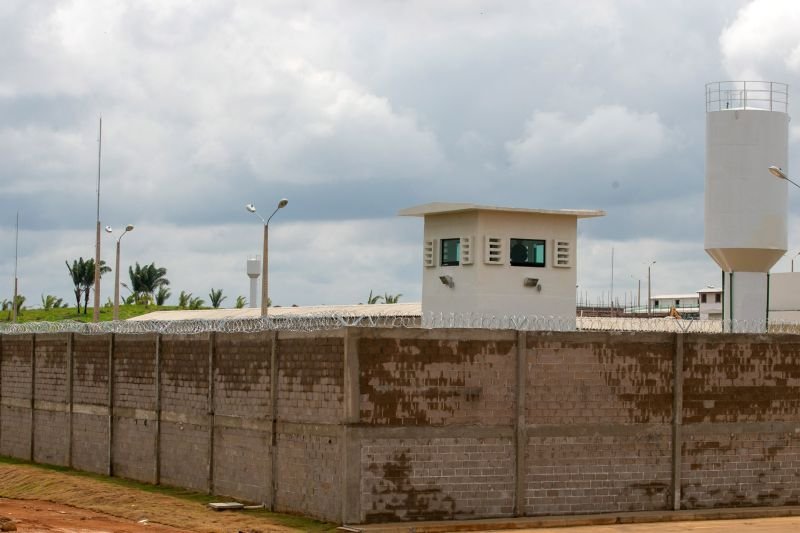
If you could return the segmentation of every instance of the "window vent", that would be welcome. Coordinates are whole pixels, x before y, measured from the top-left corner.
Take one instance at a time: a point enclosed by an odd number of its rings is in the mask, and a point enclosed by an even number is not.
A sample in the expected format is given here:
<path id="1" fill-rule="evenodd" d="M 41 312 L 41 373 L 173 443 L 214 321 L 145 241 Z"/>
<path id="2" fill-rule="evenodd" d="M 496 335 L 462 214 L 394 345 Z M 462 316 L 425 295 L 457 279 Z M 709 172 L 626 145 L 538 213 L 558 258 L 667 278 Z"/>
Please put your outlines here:
<path id="1" fill-rule="evenodd" d="M 461 264 L 466 265 L 473 264 L 473 256 L 472 249 L 473 237 L 461 237 Z"/>
<path id="2" fill-rule="evenodd" d="M 569 268 L 573 266 L 571 244 L 569 241 L 559 240 L 553 240 L 553 267 Z"/>
<path id="3" fill-rule="evenodd" d="M 423 263 L 425 267 L 434 267 L 436 264 L 436 244 L 435 240 L 425 240 L 424 243 L 423 259 Z"/>
<path id="4" fill-rule="evenodd" d="M 503 260 L 503 250 L 502 239 L 498 237 L 492 237 L 486 236 L 485 239 L 484 262 L 487 264 L 502 264 Z"/>

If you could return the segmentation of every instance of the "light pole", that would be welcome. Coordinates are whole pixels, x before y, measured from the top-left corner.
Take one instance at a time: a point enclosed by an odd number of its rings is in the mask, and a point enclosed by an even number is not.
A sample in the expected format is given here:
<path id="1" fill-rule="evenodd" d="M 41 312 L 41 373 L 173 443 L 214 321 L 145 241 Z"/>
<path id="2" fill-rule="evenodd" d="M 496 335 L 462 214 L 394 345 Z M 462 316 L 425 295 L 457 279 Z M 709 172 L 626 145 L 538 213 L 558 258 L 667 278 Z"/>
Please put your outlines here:
<path id="1" fill-rule="evenodd" d="M 261 317 L 268 317 L 268 304 L 269 300 L 268 293 L 268 228 L 270 220 L 277 212 L 288 204 L 288 199 L 284 198 L 278 202 L 277 206 L 270 216 L 266 220 L 258 213 L 254 204 L 250 203 L 245 206 L 247 211 L 254 214 L 259 217 L 264 224 L 263 245 L 262 285 Z"/>
<path id="2" fill-rule="evenodd" d="M 779 167 L 773 165 L 768 168 L 769 172 L 774 176 L 780 179 L 786 180 L 788 182 L 792 184 L 796 187 L 800 188 L 800 185 L 799 185 L 788 177 L 784 171 Z M 800 253 L 800 251 L 792 257 L 791 262 L 791 272 L 794 272 L 794 260 Z"/>
<path id="3" fill-rule="evenodd" d="M 18 246 L 19 224 L 19 212 L 17 212 L 16 217 L 15 244 L 14 280 L 14 287 L 12 303 L 12 322 L 16 323 L 18 311 L 18 271 Z"/>
<path id="4" fill-rule="evenodd" d="M 788 177 L 784 171 L 779 167 L 773 165 L 768 168 L 769 172 L 778 178 L 783 179 L 787 181 L 800 189 L 800 185 L 799 185 Z"/>
<path id="5" fill-rule="evenodd" d="M 652 265 L 656 264 L 656 261 L 652 261 L 648 263 L 648 301 L 647 305 L 648 311 L 648 319 L 652 315 L 651 292 L 651 269 Z"/>
<path id="6" fill-rule="evenodd" d="M 101 160 L 102 134 L 102 118 L 100 118 L 99 125 L 98 150 L 97 192 L 96 240 L 95 261 L 94 284 L 93 317 L 93 322 L 99 322 L 100 294 L 100 287 L 101 267 L 100 263 L 101 249 L 101 233 L 100 210 L 100 182 Z"/>
<path id="7" fill-rule="evenodd" d="M 114 321 L 119 320 L 119 301 L 120 293 L 119 295 L 120 279 L 120 243 L 123 236 L 128 232 L 133 231 L 134 225 L 128 224 L 123 232 L 117 240 L 116 245 L 115 277 L 114 297 L 113 318 Z M 113 230 L 110 226 L 106 226 L 105 231 L 113 236 Z"/>

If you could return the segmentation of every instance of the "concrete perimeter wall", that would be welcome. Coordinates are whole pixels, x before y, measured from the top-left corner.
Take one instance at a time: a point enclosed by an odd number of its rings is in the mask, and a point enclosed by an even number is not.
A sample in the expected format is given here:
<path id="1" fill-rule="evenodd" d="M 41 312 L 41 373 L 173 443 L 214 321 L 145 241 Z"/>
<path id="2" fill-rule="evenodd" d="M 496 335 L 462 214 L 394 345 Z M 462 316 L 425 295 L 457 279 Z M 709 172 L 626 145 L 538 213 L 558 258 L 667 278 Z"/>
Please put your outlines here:
<path id="1" fill-rule="evenodd" d="M 0 454 L 148 482 L 173 485 L 266 504 L 271 508 L 347 523 L 800 504 L 800 336 L 658 334 L 654 333 L 540 333 L 505 331 L 351 328 L 311 333 L 271 332 L 248 334 L 149 335 L 98 335 L 56 334 L 0 336 Z"/>

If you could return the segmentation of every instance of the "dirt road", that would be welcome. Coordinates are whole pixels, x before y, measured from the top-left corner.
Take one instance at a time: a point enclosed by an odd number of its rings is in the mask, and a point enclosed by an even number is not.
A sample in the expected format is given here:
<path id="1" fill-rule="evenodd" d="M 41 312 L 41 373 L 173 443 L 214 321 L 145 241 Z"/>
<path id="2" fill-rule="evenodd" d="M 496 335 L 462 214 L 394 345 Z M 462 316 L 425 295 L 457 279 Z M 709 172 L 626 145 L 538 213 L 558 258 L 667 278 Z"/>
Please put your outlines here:
<path id="1" fill-rule="evenodd" d="M 2 498 L 0 502 L 0 515 L 13 519 L 18 531 L 23 532 L 42 532 L 65 533 L 82 532 L 137 533 L 145 532 L 152 533 L 179 533 L 186 530 L 150 523 L 146 520 L 140 523 L 122 519 L 96 512 L 48 502 L 24 500 L 14 500 Z"/>

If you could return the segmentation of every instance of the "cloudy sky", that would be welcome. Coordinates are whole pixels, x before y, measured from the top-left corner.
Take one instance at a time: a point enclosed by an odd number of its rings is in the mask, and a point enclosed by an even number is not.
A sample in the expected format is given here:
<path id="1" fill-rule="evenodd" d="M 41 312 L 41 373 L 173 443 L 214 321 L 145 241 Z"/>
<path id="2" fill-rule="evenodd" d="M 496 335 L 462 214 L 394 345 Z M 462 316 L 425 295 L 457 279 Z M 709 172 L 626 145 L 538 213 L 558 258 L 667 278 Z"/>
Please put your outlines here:
<path id="1" fill-rule="evenodd" d="M 103 225 L 137 227 L 123 242 L 123 267 L 135 261 L 167 267 L 174 296 L 183 289 L 205 298 L 212 287 L 223 289 L 231 305 L 236 295 L 248 295 L 245 258 L 260 251 L 262 225 L 242 207 L 252 201 L 265 216 L 282 196 L 291 201 L 270 225 L 271 296 L 279 306 L 364 302 L 370 290 L 403 294 L 401 302 L 420 299 L 422 220 L 396 217 L 398 209 L 431 201 L 464 201 L 523 207 L 605 209 L 609 216 L 579 223 L 579 290 L 595 300 L 610 289 L 612 247 L 615 254 L 615 294 L 623 299 L 647 273 L 645 263 L 654 259 L 653 291 L 682 293 L 720 282 L 719 270 L 703 249 L 704 83 L 732 79 L 763 79 L 790 83 L 790 101 L 797 101 L 800 76 L 800 3 L 793 1 L 496 1 L 163 1 L 2 1 L 0 7 L 0 280 L 0 298 L 10 297 L 13 288 L 15 212 L 20 211 L 20 290 L 34 304 L 46 293 L 70 299 L 71 287 L 64 260 L 94 256 L 98 118 L 103 117 L 101 216 Z M 789 252 L 774 271 L 788 271 L 790 258 L 800 246 L 800 191 L 792 191 Z M 790 162 L 800 158 L 800 128 L 792 127 Z M 113 264 L 113 239 L 104 235 L 103 258 Z M 110 279 L 103 284 L 102 301 L 113 293 Z"/>

